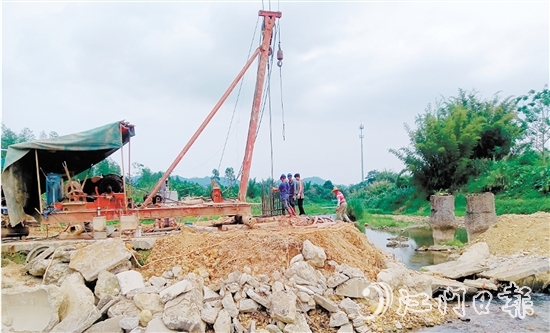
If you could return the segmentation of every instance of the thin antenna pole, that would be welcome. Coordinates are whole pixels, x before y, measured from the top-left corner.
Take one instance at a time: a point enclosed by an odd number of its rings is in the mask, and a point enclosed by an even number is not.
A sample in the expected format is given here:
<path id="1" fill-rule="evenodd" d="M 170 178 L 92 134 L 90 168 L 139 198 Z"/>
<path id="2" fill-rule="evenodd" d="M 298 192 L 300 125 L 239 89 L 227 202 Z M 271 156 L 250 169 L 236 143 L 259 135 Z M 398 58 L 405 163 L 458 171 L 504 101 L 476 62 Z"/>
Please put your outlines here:
<path id="1" fill-rule="evenodd" d="M 359 128 L 360 130 L 360 135 L 359 137 L 361 141 L 361 182 L 363 182 L 365 178 L 364 175 L 364 170 L 363 151 L 363 137 L 364 139 L 363 131 L 364 127 L 362 123 Z"/>

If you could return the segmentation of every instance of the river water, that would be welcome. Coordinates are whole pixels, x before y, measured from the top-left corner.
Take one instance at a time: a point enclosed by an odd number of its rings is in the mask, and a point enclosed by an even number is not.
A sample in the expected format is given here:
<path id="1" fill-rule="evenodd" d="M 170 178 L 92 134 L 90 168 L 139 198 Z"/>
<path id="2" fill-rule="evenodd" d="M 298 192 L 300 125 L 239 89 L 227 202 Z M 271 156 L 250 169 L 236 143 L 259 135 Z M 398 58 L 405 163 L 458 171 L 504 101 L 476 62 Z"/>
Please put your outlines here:
<path id="1" fill-rule="evenodd" d="M 537 293 L 530 295 L 533 305 L 534 315 L 520 319 L 516 314 L 515 318 L 503 310 L 508 309 L 505 300 L 501 300 L 495 294 L 489 305 L 487 314 L 478 315 L 472 306 L 472 299 L 467 299 L 465 303 L 465 315 L 462 320 L 456 320 L 438 326 L 428 327 L 415 331 L 417 333 L 433 333 L 437 332 L 454 333 L 470 332 L 477 333 L 504 333 L 535 332 L 545 333 L 550 332 L 550 295 L 546 294 Z M 365 233 L 373 244 L 385 252 L 389 251 L 399 260 L 411 269 L 418 270 L 423 266 L 436 264 L 447 261 L 447 253 L 425 251 L 415 251 L 418 247 L 433 245 L 433 239 L 430 228 L 415 228 L 407 229 L 401 233 L 395 233 L 366 229 Z M 409 237 L 408 247 L 400 248 L 387 248 L 388 238 L 400 235 Z M 466 231 L 458 229 L 456 236 L 462 241 L 466 241 Z"/>

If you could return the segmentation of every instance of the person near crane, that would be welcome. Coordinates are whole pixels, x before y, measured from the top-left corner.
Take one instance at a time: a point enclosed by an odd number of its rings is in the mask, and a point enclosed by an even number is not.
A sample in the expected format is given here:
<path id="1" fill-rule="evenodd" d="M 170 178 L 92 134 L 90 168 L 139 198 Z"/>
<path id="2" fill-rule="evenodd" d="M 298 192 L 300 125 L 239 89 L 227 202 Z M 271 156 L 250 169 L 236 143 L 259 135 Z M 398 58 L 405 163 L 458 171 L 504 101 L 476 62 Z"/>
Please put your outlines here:
<path id="1" fill-rule="evenodd" d="M 285 174 L 281 174 L 280 179 L 281 183 L 280 183 L 278 188 L 273 188 L 273 191 L 278 191 L 280 195 L 281 202 L 283 209 L 288 211 L 289 214 L 288 217 L 296 216 L 295 210 L 294 209 L 289 203 L 289 195 L 290 189 Z"/>
<path id="2" fill-rule="evenodd" d="M 294 196 L 296 200 L 299 210 L 299 215 L 305 215 L 305 212 L 303 207 L 304 193 L 304 186 L 303 182 L 299 173 L 296 173 L 294 176 L 295 189 Z"/>
<path id="3" fill-rule="evenodd" d="M 346 213 L 347 209 L 347 203 L 345 198 L 343 194 L 338 187 L 335 186 L 332 191 L 336 196 L 337 200 L 336 215 L 336 219 L 339 220 L 346 222 L 352 222 L 349 218 Z"/>

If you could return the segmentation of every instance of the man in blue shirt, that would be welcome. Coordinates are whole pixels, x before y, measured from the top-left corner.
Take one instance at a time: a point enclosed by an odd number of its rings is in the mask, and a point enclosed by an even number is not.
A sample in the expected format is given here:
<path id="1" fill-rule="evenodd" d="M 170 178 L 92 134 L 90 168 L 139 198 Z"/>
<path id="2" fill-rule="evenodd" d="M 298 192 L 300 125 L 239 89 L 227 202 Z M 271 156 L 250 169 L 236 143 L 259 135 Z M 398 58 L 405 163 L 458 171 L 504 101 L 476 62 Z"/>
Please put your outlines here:
<path id="1" fill-rule="evenodd" d="M 294 210 L 292 206 L 289 205 L 289 196 L 290 188 L 286 177 L 283 173 L 280 177 L 281 182 L 278 188 L 274 188 L 273 191 L 277 191 L 280 193 L 280 197 L 283 209 L 286 209 L 290 215 L 287 217 L 296 216 L 295 210 Z"/>

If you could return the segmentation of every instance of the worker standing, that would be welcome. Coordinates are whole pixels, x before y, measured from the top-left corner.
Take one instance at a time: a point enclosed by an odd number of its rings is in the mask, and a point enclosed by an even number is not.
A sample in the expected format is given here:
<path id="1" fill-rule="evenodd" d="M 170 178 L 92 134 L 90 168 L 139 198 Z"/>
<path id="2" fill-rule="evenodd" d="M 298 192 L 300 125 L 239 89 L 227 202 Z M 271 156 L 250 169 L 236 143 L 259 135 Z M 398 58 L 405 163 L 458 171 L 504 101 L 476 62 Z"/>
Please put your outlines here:
<path id="1" fill-rule="evenodd" d="M 295 186 L 295 196 L 299 210 L 299 215 L 305 215 L 305 212 L 303 207 L 304 193 L 304 187 L 303 182 L 299 173 L 296 173 L 294 176 L 295 182 L 294 180 Z"/>
<path id="2" fill-rule="evenodd" d="M 291 173 L 290 173 L 287 174 L 289 187 L 289 203 L 291 207 L 295 210 L 295 192 L 296 194 L 295 187 L 296 183 L 295 182 L 292 178 L 293 177 Z"/>
<path id="3" fill-rule="evenodd" d="M 287 210 L 289 214 L 288 218 L 289 217 L 296 216 L 295 210 L 293 208 L 289 203 L 289 185 L 287 181 L 286 177 L 283 173 L 280 177 L 280 179 L 281 183 L 280 183 L 278 188 L 273 188 L 273 191 L 278 191 L 280 195 L 281 202 L 283 210 Z"/>
<path id="4" fill-rule="evenodd" d="M 346 222 L 352 222 L 349 218 L 346 213 L 347 209 L 347 203 L 345 198 L 343 194 L 338 187 L 335 186 L 332 191 L 336 196 L 338 203 L 337 202 L 336 213 L 336 219 L 339 220 Z"/>

